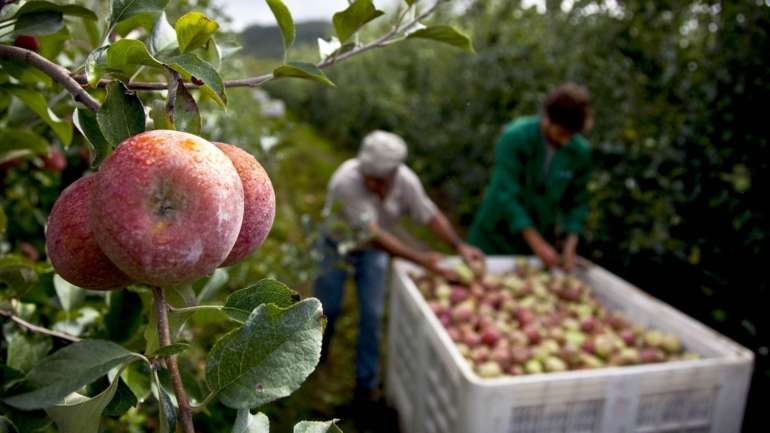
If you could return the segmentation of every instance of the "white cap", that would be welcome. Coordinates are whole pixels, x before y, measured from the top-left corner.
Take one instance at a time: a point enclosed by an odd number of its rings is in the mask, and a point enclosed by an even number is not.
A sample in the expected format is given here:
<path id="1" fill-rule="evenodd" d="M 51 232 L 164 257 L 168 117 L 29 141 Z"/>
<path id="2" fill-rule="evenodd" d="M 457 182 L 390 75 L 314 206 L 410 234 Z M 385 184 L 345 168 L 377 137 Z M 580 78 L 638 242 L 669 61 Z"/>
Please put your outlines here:
<path id="1" fill-rule="evenodd" d="M 404 140 L 398 135 L 380 130 L 377 130 L 370 133 L 363 139 L 357 158 L 359 164 L 359 168 L 364 175 L 380 178 L 386 177 L 402 164 L 406 157 L 407 153 L 407 146 Z"/>

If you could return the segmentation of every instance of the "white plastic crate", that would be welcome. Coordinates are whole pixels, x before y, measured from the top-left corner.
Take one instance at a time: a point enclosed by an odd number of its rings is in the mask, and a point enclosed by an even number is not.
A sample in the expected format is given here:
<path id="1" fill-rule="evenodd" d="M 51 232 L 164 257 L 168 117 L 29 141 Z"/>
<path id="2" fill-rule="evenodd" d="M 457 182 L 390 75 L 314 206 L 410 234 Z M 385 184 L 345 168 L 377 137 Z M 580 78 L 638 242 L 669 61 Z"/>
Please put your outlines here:
<path id="1" fill-rule="evenodd" d="M 388 356 L 386 394 L 398 411 L 402 428 L 407 433 L 688 433 L 731 433 L 740 431 L 753 363 L 751 352 L 673 308 L 653 298 L 602 268 L 592 264 L 576 273 L 577 277 L 592 287 L 596 295 L 607 308 L 621 312 L 637 324 L 670 332 L 678 336 L 688 350 L 700 354 L 703 358 L 697 360 L 486 379 L 479 378 L 460 354 L 408 275 L 422 272 L 420 268 L 408 262 L 396 260 L 393 266 L 390 295 Z M 492 273 L 502 273 L 514 269 L 515 257 L 489 257 L 488 268 Z"/>

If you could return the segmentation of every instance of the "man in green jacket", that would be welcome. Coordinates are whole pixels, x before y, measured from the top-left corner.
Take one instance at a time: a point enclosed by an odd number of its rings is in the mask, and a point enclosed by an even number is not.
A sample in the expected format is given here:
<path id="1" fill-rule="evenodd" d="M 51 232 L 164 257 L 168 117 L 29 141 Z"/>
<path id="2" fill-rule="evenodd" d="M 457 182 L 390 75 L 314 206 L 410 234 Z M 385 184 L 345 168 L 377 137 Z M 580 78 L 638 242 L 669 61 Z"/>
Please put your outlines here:
<path id="1" fill-rule="evenodd" d="M 582 87 L 568 82 L 553 90 L 545 99 L 541 115 L 519 118 L 506 126 L 496 146 L 494 170 L 482 204 L 476 215 L 469 234 L 469 242 L 490 255 L 535 254 L 549 267 L 561 266 L 569 272 L 574 266 L 579 235 L 588 211 L 587 183 L 591 172 L 591 154 L 589 143 L 580 133 L 590 128 L 591 118 L 588 92 Z M 563 245 L 560 253 L 556 248 L 557 242 Z"/>

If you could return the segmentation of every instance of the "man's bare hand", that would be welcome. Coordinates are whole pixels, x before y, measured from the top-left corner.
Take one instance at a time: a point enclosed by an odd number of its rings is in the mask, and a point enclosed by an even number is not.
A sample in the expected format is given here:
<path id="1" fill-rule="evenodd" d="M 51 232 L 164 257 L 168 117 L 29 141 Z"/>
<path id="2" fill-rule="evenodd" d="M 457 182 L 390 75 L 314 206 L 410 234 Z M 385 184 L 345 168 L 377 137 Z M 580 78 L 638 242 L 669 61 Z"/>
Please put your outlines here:
<path id="1" fill-rule="evenodd" d="M 467 243 L 461 243 L 457 249 L 458 252 L 465 262 L 475 275 L 480 276 L 486 274 L 486 258 L 483 252 L 479 249 Z"/>
<path id="2" fill-rule="evenodd" d="M 538 233 L 536 229 L 530 227 L 523 230 L 522 235 L 524 239 L 529 245 L 535 255 L 537 255 L 546 267 L 550 268 L 559 266 L 561 258 L 556 250 Z"/>
<path id="3" fill-rule="evenodd" d="M 441 263 L 445 260 L 446 256 L 438 252 L 432 251 L 421 254 L 423 258 L 419 261 L 421 265 L 428 270 L 440 276 L 450 282 L 459 282 L 460 278 L 459 274 Z"/>

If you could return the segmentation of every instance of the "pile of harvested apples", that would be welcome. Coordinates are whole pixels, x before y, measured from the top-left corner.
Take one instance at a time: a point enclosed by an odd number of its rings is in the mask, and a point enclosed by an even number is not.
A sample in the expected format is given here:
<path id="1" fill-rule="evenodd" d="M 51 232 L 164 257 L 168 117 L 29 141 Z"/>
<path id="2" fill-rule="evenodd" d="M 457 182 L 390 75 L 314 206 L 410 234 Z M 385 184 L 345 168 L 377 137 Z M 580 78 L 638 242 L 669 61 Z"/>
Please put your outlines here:
<path id="1" fill-rule="evenodd" d="M 480 377 L 489 378 L 511 375 L 519 375 L 695 359 L 699 355 L 685 351 L 678 337 L 656 330 L 647 330 L 632 323 L 619 313 L 608 311 L 596 298 L 591 288 L 574 276 L 551 273 L 532 266 L 525 260 L 518 260 L 514 271 L 498 275 L 488 274 L 478 279 L 464 264 L 456 269 L 463 278 L 463 284 L 451 284 L 436 275 L 412 276 L 418 288 L 460 352 Z"/>

